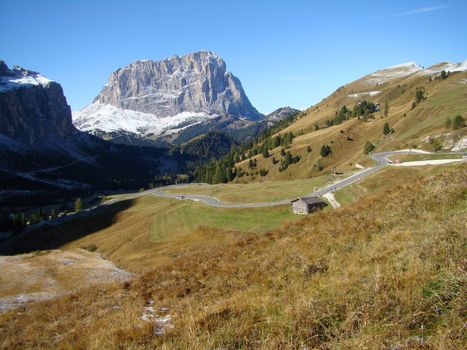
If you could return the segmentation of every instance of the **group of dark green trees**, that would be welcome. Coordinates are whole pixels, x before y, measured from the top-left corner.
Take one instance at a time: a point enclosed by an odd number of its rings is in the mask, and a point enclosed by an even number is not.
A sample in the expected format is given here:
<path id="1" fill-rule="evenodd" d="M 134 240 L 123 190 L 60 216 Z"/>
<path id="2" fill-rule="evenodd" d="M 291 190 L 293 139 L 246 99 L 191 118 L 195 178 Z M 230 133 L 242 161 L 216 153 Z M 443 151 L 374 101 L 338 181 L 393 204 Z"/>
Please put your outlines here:
<path id="1" fill-rule="evenodd" d="M 449 116 L 446 120 L 446 128 L 450 129 L 451 128 L 455 130 L 457 130 L 463 128 L 465 125 L 465 119 L 461 115 L 456 115 L 453 120 Z"/>
<path id="2" fill-rule="evenodd" d="M 369 101 L 364 100 L 354 105 L 352 110 L 348 109 L 346 105 L 342 106 L 340 110 L 336 111 L 335 115 L 333 119 L 327 119 L 325 122 L 326 128 L 334 125 L 338 125 L 349 119 L 357 117 L 361 117 L 365 120 L 368 120 L 372 115 L 374 113 L 378 110 L 378 106 L 374 103 Z M 315 122 L 315 130 L 319 130 L 320 126 Z"/>
<path id="3" fill-rule="evenodd" d="M 235 164 L 244 160 L 249 159 L 248 167 L 251 169 L 256 169 L 256 160 L 252 158 L 260 153 L 265 159 L 270 157 L 270 150 L 274 149 L 280 146 L 287 148 L 291 145 L 295 135 L 291 132 L 272 136 L 272 130 L 267 129 L 262 135 L 255 140 L 237 146 L 233 146 L 227 154 L 218 159 L 212 159 L 205 165 L 200 166 L 196 168 L 193 175 L 196 182 L 205 182 L 213 184 L 231 182 L 234 178 L 243 176 L 244 172 L 236 168 Z M 292 157 L 290 152 L 282 154 L 283 158 L 281 161 L 280 171 L 285 170 L 290 164 L 298 162 L 300 158 L 299 156 Z M 262 168 L 257 174 L 264 176 L 268 173 Z M 277 162 L 273 160 L 274 165 Z"/>
<path id="4" fill-rule="evenodd" d="M 19 212 L 13 209 L 8 216 L 8 221 L 7 225 L 9 229 L 16 233 L 22 231 L 26 226 L 35 224 L 50 220 L 56 219 L 58 215 L 55 208 L 51 208 L 50 210 L 43 209 L 35 210 L 37 211 Z M 83 207 L 82 201 L 80 197 L 77 197 L 74 203 L 74 211 L 77 212 L 81 211 Z M 61 210 L 65 213 L 69 211 L 69 207 L 64 203 Z"/>
<path id="5" fill-rule="evenodd" d="M 235 164 L 244 160 L 249 159 L 249 169 L 256 169 L 256 161 L 251 158 L 261 153 L 265 159 L 270 157 L 270 150 L 280 146 L 287 149 L 291 144 L 295 135 L 291 132 L 275 135 L 278 131 L 285 128 L 299 118 L 300 114 L 295 114 L 280 121 L 273 126 L 267 128 L 254 140 L 242 143 L 239 145 L 233 145 L 228 153 L 223 156 L 209 161 L 205 164 L 198 166 L 193 172 L 193 177 L 196 182 L 219 183 L 223 183 L 231 181 L 236 177 L 240 177 L 244 175 L 244 171 L 235 167 Z M 258 175 L 265 176 L 268 172 L 264 169 L 259 169 Z M 285 160 L 284 164 L 288 163 Z"/>
<path id="6" fill-rule="evenodd" d="M 279 171 L 281 172 L 286 170 L 287 169 L 289 165 L 294 164 L 300 161 L 301 157 L 297 155 L 298 156 L 293 156 L 290 151 L 285 152 L 283 148 L 281 151 L 281 156 L 283 153 L 283 158 L 281 159 L 281 163 L 279 167 Z"/>
<path id="7" fill-rule="evenodd" d="M 12 213 L 10 216 L 10 220 L 12 224 L 12 228 L 14 233 L 21 231 L 24 227 L 51 219 L 56 218 L 56 214 L 54 208 L 48 213 L 41 209 L 30 213 Z"/>

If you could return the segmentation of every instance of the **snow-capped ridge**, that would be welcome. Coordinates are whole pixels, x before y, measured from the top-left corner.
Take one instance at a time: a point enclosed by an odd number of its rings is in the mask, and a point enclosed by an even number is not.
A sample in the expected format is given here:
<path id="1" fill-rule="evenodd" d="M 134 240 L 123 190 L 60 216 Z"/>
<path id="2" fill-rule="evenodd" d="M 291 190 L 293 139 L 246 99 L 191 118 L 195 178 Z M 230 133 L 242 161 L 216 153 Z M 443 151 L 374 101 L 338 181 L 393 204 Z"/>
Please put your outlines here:
<path id="1" fill-rule="evenodd" d="M 379 85 L 398 78 L 403 78 L 423 70 L 424 69 L 414 62 L 408 62 L 399 64 L 388 67 L 377 71 L 367 76 L 365 80 L 369 84 L 378 86 Z"/>
<path id="2" fill-rule="evenodd" d="M 45 77 L 39 73 L 31 70 L 28 70 L 18 66 L 14 66 L 13 69 L 9 69 L 3 61 L 2 62 L 0 81 L 0 92 L 5 92 L 14 89 L 30 86 L 46 86 L 53 81 Z"/>
<path id="3" fill-rule="evenodd" d="M 465 60 L 458 63 L 444 62 L 436 64 L 423 70 L 423 74 L 436 74 L 442 72 L 443 70 L 447 72 L 458 72 L 467 71 L 467 60 Z"/>
<path id="4" fill-rule="evenodd" d="M 93 132 L 97 130 L 109 133 L 117 131 L 123 131 L 137 134 L 142 136 L 146 136 L 150 134 L 155 136 L 171 134 L 184 128 L 187 124 L 192 125 L 217 117 L 216 115 L 205 112 L 190 112 L 186 111 L 169 117 L 159 117 L 153 114 L 124 109 L 107 104 L 103 104 L 97 101 L 78 111 L 73 112 L 73 119 L 76 127 L 83 131 L 89 132 Z"/>
<path id="5" fill-rule="evenodd" d="M 458 63 L 444 62 L 438 63 L 427 68 L 424 68 L 414 62 L 408 62 L 387 67 L 379 70 L 363 78 L 363 81 L 370 85 L 379 85 L 395 79 L 403 79 L 414 74 L 420 75 L 440 74 L 443 70 L 447 72 L 460 72 L 467 71 L 467 59 Z"/>
<path id="6" fill-rule="evenodd" d="M 381 69 L 384 70 L 403 69 L 413 69 L 420 70 L 423 68 L 415 62 L 406 62 L 404 63 L 398 64 L 384 68 L 385 69 Z"/>

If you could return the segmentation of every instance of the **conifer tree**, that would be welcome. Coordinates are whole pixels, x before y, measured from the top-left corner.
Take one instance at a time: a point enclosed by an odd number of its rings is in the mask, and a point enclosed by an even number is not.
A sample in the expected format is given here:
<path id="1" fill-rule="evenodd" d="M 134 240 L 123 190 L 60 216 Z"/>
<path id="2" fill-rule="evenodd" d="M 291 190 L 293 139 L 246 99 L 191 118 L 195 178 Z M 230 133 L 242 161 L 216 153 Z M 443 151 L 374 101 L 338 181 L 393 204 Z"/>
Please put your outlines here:
<path id="1" fill-rule="evenodd" d="M 388 135 L 391 131 L 391 130 L 388 123 L 386 122 L 383 127 L 383 133 L 384 135 Z"/>
<path id="2" fill-rule="evenodd" d="M 364 146 L 364 154 L 369 154 L 375 147 L 371 142 L 367 141 Z"/>
<path id="3" fill-rule="evenodd" d="M 465 123 L 465 122 L 464 118 L 460 115 L 456 115 L 453 122 L 453 129 L 459 129 L 464 127 Z"/>

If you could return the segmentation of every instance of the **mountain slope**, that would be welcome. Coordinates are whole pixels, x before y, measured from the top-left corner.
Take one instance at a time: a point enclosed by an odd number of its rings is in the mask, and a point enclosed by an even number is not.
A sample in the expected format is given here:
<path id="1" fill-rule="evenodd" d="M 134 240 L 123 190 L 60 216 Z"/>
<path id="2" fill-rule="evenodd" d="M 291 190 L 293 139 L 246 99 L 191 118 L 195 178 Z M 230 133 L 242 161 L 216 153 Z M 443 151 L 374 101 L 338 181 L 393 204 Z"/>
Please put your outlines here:
<path id="1" fill-rule="evenodd" d="M 97 189 L 133 189 L 144 186 L 160 173 L 178 167 L 173 158 L 167 155 L 166 149 L 131 147 L 113 144 L 79 131 L 73 126 L 71 112 L 60 85 L 44 77 L 38 73 L 17 67 L 10 70 L 4 62 L 0 62 L 0 204 L 19 205 L 34 198 L 42 203 L 52 200 L 56 197 L 66 197 Z"/>
<path id="2" fill-rule="evenodd" d="M 441 63 L 425 69 L 413 63 L 407 63 L 383 69 L 340 87 L 329 96 L 301 113 L 300 117 L 286 128 L 275 134 L 284 136 L 289 133 L 294 133 L 293 143 L 285 148 L 293 157 L 298 156 L 300 160 L 281 171 L 280 167 L 285 156 L 281 155 L 281 147 L 270 149 L 268 159 L 260 154 L 245 151 L 246 160 L 235 165 L 247 175 L 235 180 L 241 182 L 277 179 L 307 178 L 323 173 L 330 173 L 335 169 L 339 172 L 346 172 L 358 170 L 357 164 L 368 166 L 372 164 L 371 160 L 362 152 L 367 141 L 371 142 L 377 151 L 409 148 L 458 150 L 466 147 L 467 128 L 453 129 L 452 122 L 457 114 L 467 119 L 467 61 L 459 63 Z M 323 157 L 320 153 L 322 145 L 328 145 L 331 149 L 331 153 Z M 250 156 L 257 161 L 254 168 L 249 167 Z M 383 134 L 384 123 L 389 125 L 390 133 Z M 420 100 L 416 102 L 417 89 L 422 92 Z M 261 169 L 268 174 L 264 176 L 258 175 Z M 262 142 L 252 148 L 261 149 Z M 442 76 L 443 69 L 446 73 Z"/>
<path id="3" fill-rule="evenodd" d="M 182 130 L 194 125 L 211 122 L 219 117 L 228 116 L 229 124 L 241 119 L 255 121 L 263 116 L 252 106 L 245 93 L 239 80 L 226 70 L 225 62 L 215 53 L 208 51 L 201 51 L 182 56 L 175 56 L 158 62 L 149 60 L 137 61 L 112 73 L 107 84 L 90 105 L 79 111 L 74 112 L 74 123 L 80 130 L 96 133 L 124 132 L 146 137 L 171 137 Z"/>

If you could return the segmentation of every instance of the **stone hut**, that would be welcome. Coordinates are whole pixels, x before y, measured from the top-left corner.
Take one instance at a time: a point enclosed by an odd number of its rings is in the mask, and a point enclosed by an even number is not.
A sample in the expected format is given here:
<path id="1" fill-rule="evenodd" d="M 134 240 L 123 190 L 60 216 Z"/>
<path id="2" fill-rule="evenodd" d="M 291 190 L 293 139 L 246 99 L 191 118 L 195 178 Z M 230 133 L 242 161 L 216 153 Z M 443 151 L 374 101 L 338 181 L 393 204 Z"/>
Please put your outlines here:
<path id="1" fill-rule="evenodd" d="M 296 199 L 291 202 L 292 206 L 293 213 L 298 214 L 308 214 L 317 210 L 320 210 L 327 206 L 327 204 L 325 201 L 318 197 L 312 196 L 314 197 L 300 197 Z"/>

